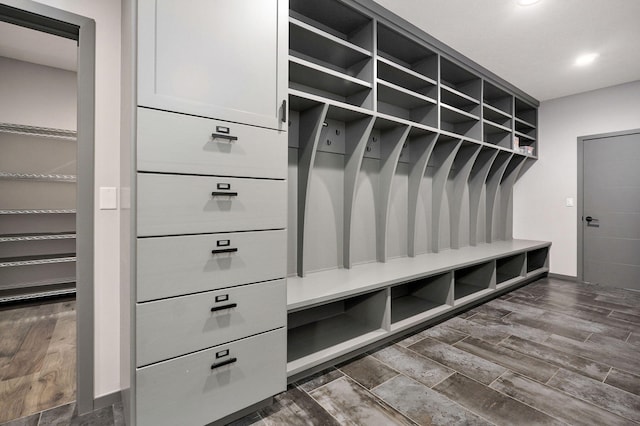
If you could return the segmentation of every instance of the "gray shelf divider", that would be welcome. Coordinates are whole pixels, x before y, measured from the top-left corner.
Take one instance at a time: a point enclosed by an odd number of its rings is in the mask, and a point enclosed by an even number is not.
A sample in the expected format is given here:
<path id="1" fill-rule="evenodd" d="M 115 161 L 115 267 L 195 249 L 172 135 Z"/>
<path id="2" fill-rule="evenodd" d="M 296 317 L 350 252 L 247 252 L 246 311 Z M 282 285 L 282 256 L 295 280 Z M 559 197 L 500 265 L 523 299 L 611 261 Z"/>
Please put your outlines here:
<path id="1" fill-rule="evenodd" d="M 298 169 L 298 226 L 297 245 L 298 249 L 297 258 L 297 272 L 299 276 L 304 277 L 306 272 L 305 263 L 305 238 L 306 230 L 305 228 L 307 211 L 309 207 L 309 186 L 321 131 L 326 117 L 329 106 L 326 104 L 321 104 L 309 110 L 300 113 L 299 132 Z"/>
<path id="2" fill-rule="evenodd" d="M 486 242 L 490 243 L 496 240 L 494 237 L 495 233 L 494 228 L 494 216 L 497 209 L 497 203 L 498 193 L 503 176 L 511 159 L 513 154 L 506 152 L 500 152 L 494 161 L 487 177 L 486 194 L 486 225 L 485 232 Z"/>
<path id="3" fill-rule="evenodd" d="M 390 206 L 390 202 L 392 183 L 398 164 L 399 157 L 404 144 L 409 134 L 410 126 L 399 126 L 381 132 L 380 141 L 381 158 L 380 161 L 380 172 L 379 177 L 380 181 L 379 204 L 377 208 L 377 260 L 380 262 L 386 262 L 387 258 L 388 218 Z"/>
<path id="4" fill-rule="evenodd" d="M 431 223 L 430 236 L 432 243 L 432 251 L 436 253 L 441 250 L 440 239 L 441 213 L 444 194 L 449 174 L 451 170 L 457 153 L 462 144 L 462 140 L 445 137 L 440 135 L 433 151 L 432 156 L 434 167 L 432 179 L 432 219 Z"/>
<path id="5" fill-rule="evenodd" d="M 497 229 L 496 239 L 503 240 L 507 240 L 512 239 L 512 225 L 513 219 L 512 215 L 513 191 L 513 187 L 520 174 L 525 161 L 525 157 L 514 155 L 510 160 L 503 176 L 500 186 L 500 207 L 498 221 L 501 225 Z"/>
<path id="6" fill-rule="evenodd" d="M 421 189 L 428 163 L 438 138 L 438 133 L 428 133 L 418 134 L 414 136 L 410 134 L 409 140 L 410 154 L 410 164 L 408 198 L 408 256 L 415 257 L 417 250 L 417 243 L 416 238 L 418 214 L 418 201 L 421 193 Z"/>
<path id="7" fill-rule="evenodd" d="M 492 166 L 500 151 L 487 147 L 482 148 L 472 168 L 469 179 L 469 209 L 470 213 L 469 236 L 469 242 L 471 246 L 475 246 L 480 242 L 484 242 L 486 238 L 479 242 L 478 235 L 478 226 L 480 223 L 480 202 L 484 193 L 486 197 L 487 180 Z M 486 225 L 483 222 L 482 226 Z"/>
<path id="8" fill-rule="evenodd" d="M 346 130 L 345 166 L 344 175 L 344 235 L 343 262 L 345 268 L 350 268 L 352 264 L 351 248 L 352 228 L 354 219 L 353 214 L 358 178 L 367 144 L 376 120 L 372 117 L 367 117 L 359 120 L 347 123 Z"/>
<path id="9" fill-rule="evenodd" d="M 450 248 L 455 249 L 469 245 L 469 232 L 468 227 L 469 221 L 469 217 L 463 215 L 471 213 L 469 209 L 463 207 L 463 198 L 469 187 L 469 178 L 474 164 L 481 150 L 481 146 L 468 142 L 464 142 L 461 146 L 456 155 L 452 169 L 449 175 L 449 181 L 447 185 L 448 198 L 450 206 L 449 211 L 450 217 L 449 221 L 450 229 Z"/>

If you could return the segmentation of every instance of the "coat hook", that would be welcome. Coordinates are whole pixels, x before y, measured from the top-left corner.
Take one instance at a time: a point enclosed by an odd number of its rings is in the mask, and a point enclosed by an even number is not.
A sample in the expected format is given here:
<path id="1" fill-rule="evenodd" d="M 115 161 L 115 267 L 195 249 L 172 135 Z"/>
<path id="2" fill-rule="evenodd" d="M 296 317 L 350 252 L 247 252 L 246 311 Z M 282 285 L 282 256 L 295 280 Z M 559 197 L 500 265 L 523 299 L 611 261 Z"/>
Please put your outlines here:
<path id="1" fill-rule="evenodd" d="M 326 144 L 330 146 L 332 143 L 332 141 L 328 139 L 327 138 Z"/>

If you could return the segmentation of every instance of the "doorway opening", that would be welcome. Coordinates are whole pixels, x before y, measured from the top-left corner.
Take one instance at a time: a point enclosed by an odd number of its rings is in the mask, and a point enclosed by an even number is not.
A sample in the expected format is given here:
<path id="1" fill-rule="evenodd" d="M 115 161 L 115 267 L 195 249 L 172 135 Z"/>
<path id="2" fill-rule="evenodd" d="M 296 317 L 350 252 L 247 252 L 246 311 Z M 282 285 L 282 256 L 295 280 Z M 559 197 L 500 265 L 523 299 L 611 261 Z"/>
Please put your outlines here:
<path id="1" fill-rule="evenodd" d="M 583 282 L 629 289 L 640 290 L 640 170 L 638 166 L 640 159 L 640 129 L 582 137 L 578 138 L 578 192 L 580 199 L 578 206 L 578 279 Z"/>
<path id="2" fill-rule="evenodd" d="M 9 0 L 0 5 L 0 195 L 0 335 L 0 423 L 75 401 L 80 414 L 91 411 L 94 405 L 93 378 L 93 328 L 94 102 L 95 22 L 87 18 L 27 0 Z"/>

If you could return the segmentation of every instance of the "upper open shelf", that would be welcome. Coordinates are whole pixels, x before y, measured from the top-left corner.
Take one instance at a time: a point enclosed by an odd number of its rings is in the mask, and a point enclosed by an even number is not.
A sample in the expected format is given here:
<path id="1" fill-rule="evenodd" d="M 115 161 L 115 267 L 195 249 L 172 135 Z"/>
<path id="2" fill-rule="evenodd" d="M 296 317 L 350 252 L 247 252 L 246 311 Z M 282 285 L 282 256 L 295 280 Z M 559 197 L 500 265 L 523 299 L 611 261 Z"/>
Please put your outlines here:
<path id="1" fill-rule="evenodd" d="M 290 16 L 298 20 L 306 23 L 324 32 L 367 50 L 371 50 L 373 46 L 372 27 L 372 19 L 339 1 L 333 0 L 318 1 L 298 0 L 290 0 L 289 4 L 290 8 Z"/>
<path id="2" fill-rule="evenodd" d="M 440 79 L 441 87 L 445 87 L 452 92 L 459 92 L 478 103 L 480 102 L 481 85 L 481 81 L 480 77 L 457 64 L 445 58 L 440 58 Z"/>
<path id="3" fill-rule="evenodd" d="M 294 18 L 290 18 L 289 33 L 290 40 L 289 44 L 291 55 L 310 60 L 318 63 L 326 67 L 354 76 L 358 75 L 363 67 L 367 65 L 362 62 L 371 59 L 371 52 L 348 41 Z"/>
<path id="4" fill-rule="evenodd" d="M 377 27 L 377 50 L 378 56 L 402 67 L 410 70 L 434 82 L 437 80 L 438 71 L 437 67 L 438 55 L 433 51 L 418 43 L 412 39 L 384 25 L 379 23 Z"/>

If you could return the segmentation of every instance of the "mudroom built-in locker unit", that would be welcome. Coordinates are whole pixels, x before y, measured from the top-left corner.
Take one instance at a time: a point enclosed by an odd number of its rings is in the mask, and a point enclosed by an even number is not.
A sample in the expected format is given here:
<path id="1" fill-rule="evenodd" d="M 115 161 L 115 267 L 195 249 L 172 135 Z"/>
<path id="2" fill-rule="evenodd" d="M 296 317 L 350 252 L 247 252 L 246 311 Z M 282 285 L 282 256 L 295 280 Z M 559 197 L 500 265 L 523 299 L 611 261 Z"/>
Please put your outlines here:
<path id="1" fill-rule="evenodd" d="M 367 346 L 435 319 L 496 292 L 524 282 L 547 272 L 548 243 L 512 240 L 512 190 L 517 179 L 537 158 L 537 101 L 479 69 L 421 33 L 413 33 L 374 4 L 364 2 L 290 0 L 289 86 L 288 262 L 287 296 L 288 318 L 288 377 L 292 381 Z"/>
<path id="2" fill-rule="evenodd" d="M 512 194 L 515 182 L 537 160 L 537 101 L 369 0 L 241 0 L 223 3 L 196 1 L 188 8 L 166 1 L 138 0 L 125 5 L 125 23 L 133 47 L 123 63 L 129 71 L 125 94 L 123 151 L 132 165 L 121 180 L 131 183 L 131 212 L 123 221 L 123 238 L 130 243 L 123 265 L 132 265 L 123 282 L 123 305 L 130 308 L 123 317 L 122 369 L 123 399 L 129 424 L 200 424 L 229 421 L 266 404 L 291 381 L 546 274 L 549 266 L 549 242 L 513 240 Z"/>

